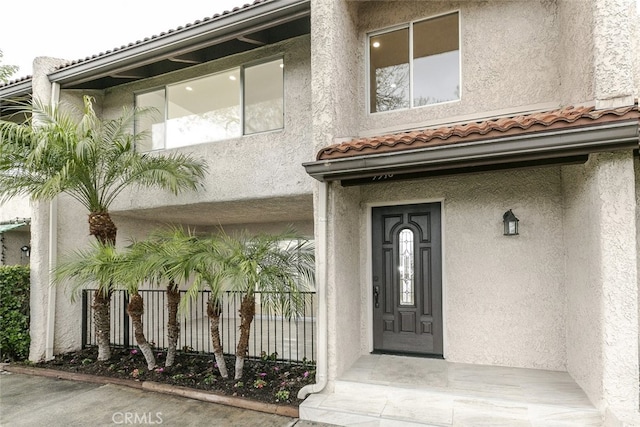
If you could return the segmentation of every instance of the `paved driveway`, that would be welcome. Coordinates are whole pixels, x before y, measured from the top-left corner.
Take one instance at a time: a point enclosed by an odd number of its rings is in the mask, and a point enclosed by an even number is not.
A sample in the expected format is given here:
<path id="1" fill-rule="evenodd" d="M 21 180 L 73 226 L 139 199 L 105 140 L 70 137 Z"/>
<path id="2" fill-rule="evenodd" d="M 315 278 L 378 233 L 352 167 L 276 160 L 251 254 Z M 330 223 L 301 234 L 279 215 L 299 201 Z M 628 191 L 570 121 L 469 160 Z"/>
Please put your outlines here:
<path id="1" fill-rule="evenodd" d="M 0 426 L 6 427 L 15 426 L 84 426 L 151 425 L 174 426 L 240 426 L 283 427 L 287 426 L 308 427 L 322 425 L 282 416 L 258 412 L 141 390 L 111 384 L 103 385 L 4 372 L 0 372 Z"/>

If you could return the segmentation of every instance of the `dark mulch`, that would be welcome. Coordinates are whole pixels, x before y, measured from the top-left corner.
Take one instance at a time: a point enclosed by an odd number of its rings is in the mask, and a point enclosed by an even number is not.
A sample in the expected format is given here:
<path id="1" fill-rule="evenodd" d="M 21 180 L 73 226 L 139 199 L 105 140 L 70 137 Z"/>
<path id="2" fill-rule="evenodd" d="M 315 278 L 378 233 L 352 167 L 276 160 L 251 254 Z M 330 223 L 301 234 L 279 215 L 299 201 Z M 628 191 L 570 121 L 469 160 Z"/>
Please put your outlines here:
<path id="1" fill-rule="evenodd" d="M 89 348 L 80 351 L 63 354 L 48 362 L 29 364 L 31 366 L 108 377 L 142 381 L 151 381 L 209 391 L 230 396 L 238 396 L 262 402 L 298 406 L 300 402 L 297 398 L 298 392 L 304 385 L 315 382 L 315 365 L 311 363 L 300 363 L 294 364 L 276 360 L 275 356 L 264 356 L 259 359 L 245 359 L 244 374 L 242 380 L 233 380 L 235 359 L 232 355 L 225 358 L 230 379 L 225 380 L 220 376 L 213 355 L 178 352 L 173 367 L 163 367 L 166 354 L 160 351 L 156 352 L 158 368 L 152 371 L 148 371 L 144 357 L 138 349 L 113 349 L 111 360 L 104 362 L 97 362 L 97 348 Z"/>

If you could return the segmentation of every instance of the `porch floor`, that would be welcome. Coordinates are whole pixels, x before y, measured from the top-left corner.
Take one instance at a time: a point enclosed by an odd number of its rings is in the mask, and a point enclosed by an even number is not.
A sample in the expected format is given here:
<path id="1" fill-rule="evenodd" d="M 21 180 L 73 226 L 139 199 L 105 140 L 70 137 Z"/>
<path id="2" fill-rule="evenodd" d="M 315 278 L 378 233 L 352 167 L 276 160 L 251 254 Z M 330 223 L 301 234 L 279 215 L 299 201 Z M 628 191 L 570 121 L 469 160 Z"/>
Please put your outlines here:
<path id="1" fill-rule="evenodd" d="M 335 384 L 334 392 L 325 392 L 309 396 L 300 406 L 300 418 L 315 421 L 347 426 L 536 426 L 602 426 L 602 417 L 598 410 L 592 405 L 583 391 L 566 372 L 454 363 L 443 360 L 385 355 L 367 355 L 361 357 Z"/>

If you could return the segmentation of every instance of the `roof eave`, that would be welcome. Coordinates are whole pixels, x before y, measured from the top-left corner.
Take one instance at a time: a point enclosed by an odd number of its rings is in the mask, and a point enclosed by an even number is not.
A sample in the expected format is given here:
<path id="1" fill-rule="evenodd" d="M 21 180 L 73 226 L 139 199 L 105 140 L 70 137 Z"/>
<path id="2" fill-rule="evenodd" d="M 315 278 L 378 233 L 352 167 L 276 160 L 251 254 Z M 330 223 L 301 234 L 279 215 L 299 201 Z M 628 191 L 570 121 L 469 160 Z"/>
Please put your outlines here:
<path id="1" fill-rule="evenodd" d="M 238 13 L 234 13 L 189 27 L 148 41 L 143 43 L 70 66 L 60 69 L 49 74 L 49 81 L 63 85 L 75 85 L 99 78 L 111 75 L 131 68 L 145 65 L 161 59 L 177 55 L 235 38 L 240 35 L 259 30 L 276 22 L 286 22 L 310 15 L 310 0 L 280 0 L 256 5 Z"/>
<path id="2" fill-rule="evenodd" d="M 303 164 L 307 173 L 318 181 L 331 181 L 372 177 L 403 173 L 437 171 L 470 167 L 483 166 L 584 155 L 595 152 L 638 148 L 638 120 L 624 121 L 577 128 L 573 128 L 503 137 L 465 144 L 442 145 L 413 150 L 393 151 L 384 153 L 315 161 Z"/>
<path id="3" fill-rule="evenodd" d="M 5 86 L 0 88 L 0 99 L 10 99 L 24 96 L 32 94 L 32 81 L 30 77 L 29 79 Z"/>

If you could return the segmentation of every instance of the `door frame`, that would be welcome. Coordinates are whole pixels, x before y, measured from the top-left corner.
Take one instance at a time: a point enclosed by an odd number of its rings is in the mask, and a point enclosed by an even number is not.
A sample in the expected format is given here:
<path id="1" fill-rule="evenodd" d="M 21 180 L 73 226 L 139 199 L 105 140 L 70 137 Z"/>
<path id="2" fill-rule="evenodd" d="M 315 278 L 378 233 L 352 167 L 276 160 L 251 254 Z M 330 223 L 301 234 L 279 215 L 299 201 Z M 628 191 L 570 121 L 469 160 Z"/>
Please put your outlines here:
<path id="1" fill-rule="evenodd" d="M 447 356 L 447 292 L 445 256 L 446 251 L 445 244 L 445 198 L 430 198 L 428 199 L 406 199 L 390 202 L 372 202 L 364 204 L 365 208 L 366 222 L 366 237 L 365 242 L 366 246 L 365 279 L 366 284 L 365 288 L 367 307 L 365 314 L 366 318 L 364 324 L 367 325 L 367 332 L 368 353 L 373 352 L 374 348 L 373 326 L 373 266 L 372 259 L 373 255 L 372 242 L 372 207 L 387 207 L 415 204 L 440 203 L 441 209 L 441 259 L 442 281 L 442 306 L 443 344 L 443 359 Z"/>

